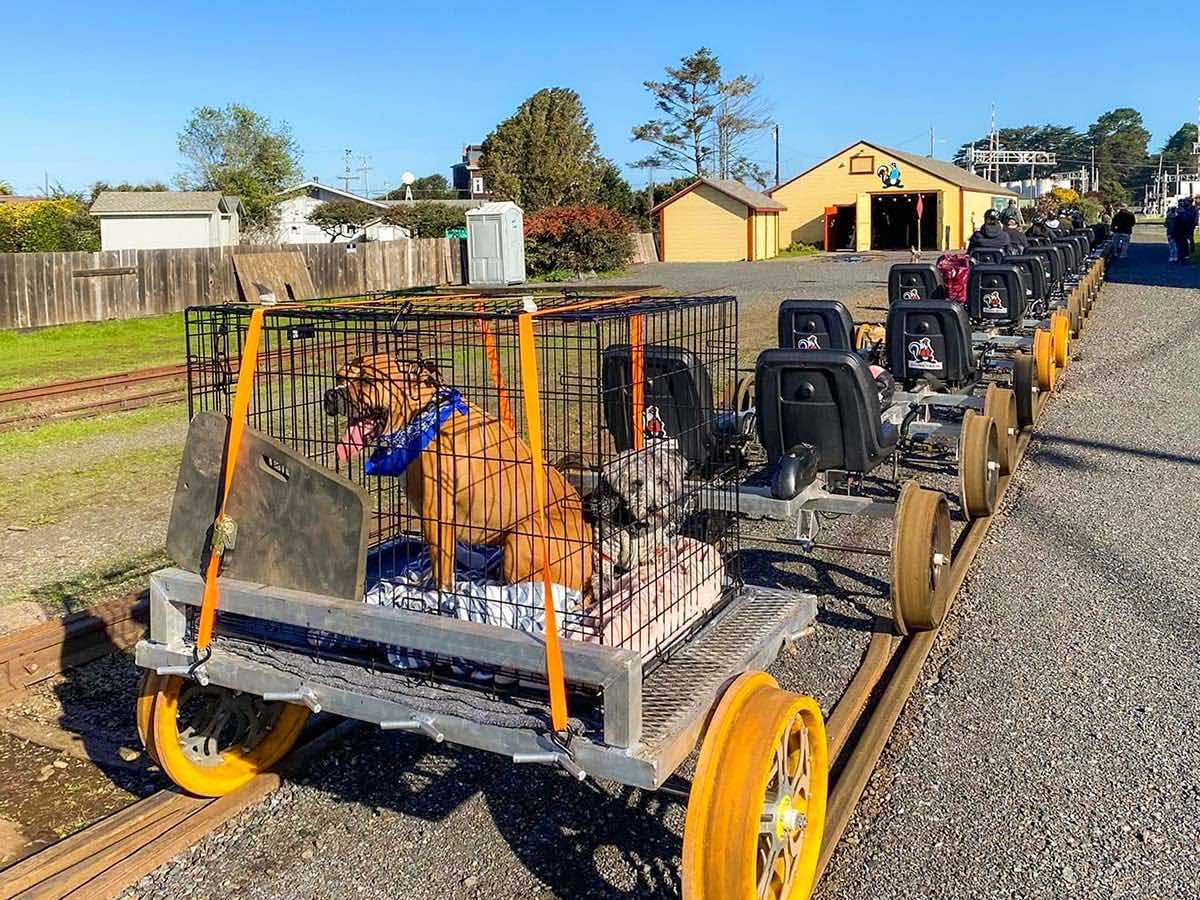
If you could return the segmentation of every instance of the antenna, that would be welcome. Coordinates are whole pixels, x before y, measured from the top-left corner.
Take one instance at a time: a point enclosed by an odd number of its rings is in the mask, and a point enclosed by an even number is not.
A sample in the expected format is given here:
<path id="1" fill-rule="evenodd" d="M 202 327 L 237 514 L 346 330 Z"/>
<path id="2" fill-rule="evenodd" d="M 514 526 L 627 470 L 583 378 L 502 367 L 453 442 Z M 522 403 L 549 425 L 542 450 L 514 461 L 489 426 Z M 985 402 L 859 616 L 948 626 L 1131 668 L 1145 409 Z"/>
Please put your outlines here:
<path id="1" fill-rule="evenodd" d="M 411 186 L 415 181 L 415 177 L 412 172 L 406 171 L 401 175 L 401 180 L 405 187 L 405 194 L 404 199 L 412 202 L 413 198 Z"/>
<path id="2" fill-rule="evenodd" d="M 350 192 L 350 182 L 360 177 L 352 174 L 352 149 L 345 149 L 344 174 L 337 179 L 342 180 L 344 184 L 344 188 L 346 192 Z"/>

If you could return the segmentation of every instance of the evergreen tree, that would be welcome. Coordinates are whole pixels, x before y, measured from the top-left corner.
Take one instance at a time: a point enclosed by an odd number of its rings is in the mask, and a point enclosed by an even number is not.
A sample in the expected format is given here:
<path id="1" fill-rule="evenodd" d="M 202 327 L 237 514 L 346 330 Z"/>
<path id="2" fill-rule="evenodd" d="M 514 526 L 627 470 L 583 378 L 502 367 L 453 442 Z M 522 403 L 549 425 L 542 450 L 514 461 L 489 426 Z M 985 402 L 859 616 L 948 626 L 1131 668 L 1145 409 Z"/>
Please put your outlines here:
<path id="1" fill-rule="evenodd" d="M 599 190 L 605 164 L 578 94 L 566 88 L 545 88 L 523 102 L 513 115 L 499 124 L 483 143 L 482 171 L 485 181 L 494 197 L 516 202 L 527 214 L 548 207 L 595 202 Z"/>

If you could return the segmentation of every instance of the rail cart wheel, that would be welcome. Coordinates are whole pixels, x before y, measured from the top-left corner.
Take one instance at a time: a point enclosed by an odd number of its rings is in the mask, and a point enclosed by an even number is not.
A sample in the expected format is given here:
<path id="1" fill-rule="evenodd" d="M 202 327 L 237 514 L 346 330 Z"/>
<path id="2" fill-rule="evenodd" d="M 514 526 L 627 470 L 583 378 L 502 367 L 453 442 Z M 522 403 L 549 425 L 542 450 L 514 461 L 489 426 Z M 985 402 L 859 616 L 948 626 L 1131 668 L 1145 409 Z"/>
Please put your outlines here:
<path id="1" fill-rule="evenodd" d="M 153 740 L 153 728 L 152 723 L 154 703 L 163 678 L 151 669 L 144 669 L 139 679 L 137 692 L 136 709 L 136 723 L 139 737 L 147 754 L 154 762 L 159 763 Z"/>
<path id="2" fill-rule="evenodd" d="M 992 418 L 996 424 L 999 449 L 1000 474 L 1010 474 L 1016 464 L 1017 438 L 1019 427 L 1016 399 L 1013 391 L 993 383 L 989 385 L 985 394 L 983 416 Z"/>
<path id="3" fill-rule="evenodd" d="M 1083 321 L 1081 302 L 1077 299 L 1068 303 L 1067 309 L 1067 313 L 1071 337 L 1076 338 L 1080 337 L 1082 333 Z"/>
<path id="4" fill-rule="evenodd" d="M 688 900 L 808 900 L 813 888 L 824 829 L 828 782 L 828 750 L 823 716 L 815 699 L 780 689 L 774 679 L 764 672 L 748 672 L 738 677 L 725 691 L 714 711 L 701 748 L 688 803 L 681 864 L 683 895 Z"/>
<path id="5" fill-rule="evenodd" d="M 735 389 L 735 399 L 734 408 L 739 413 L 745 413 L 752 409 L 755 403 L 755 376 L 753 372 L 742 377 L 738 382 Z"/>
<path id="6" fill-rule="evenodd" d="M 1069 359 L 1070 345 L 1070 325 L 1068 315 L 1062 311 L 1055 311 L 1051 317 L 1051 335 L 1055 366 L 1061 370 L 1066 368 Z"/>
<path id="7" fill-rule="evenodd" d="M 1034 359 L 1028 354 L 1019 352 L 1015 355 L 1013 363 L 1013 390 L 1016 402 L 1018 427 L 1022 430 L 1030 428 L 1034 423 L 1036 407 L 1036 377 Z"/>
<path id="8" fill-rule="evenodd" d="M 940 625 L 947 608 L 947 581 L 951 558 L 951 531 L 948 505 L 943 493 L 922 488 L 913 481 L 908 481 L 902 489 L 895 511 L 891 565 L 891 589 L 894 623 L 899 634 L 933 629 Z"/>
<path id="9" fill-rule="evenodd" d="M 999 436 L 994 420 L 973 410 L 967 410 L 962 421 L 959 444 L 959 470 L 960 496 L 964 512 L 968 519 L 982 518 L 991 515 L 995 508 L 1000 470 Z"/>
<path id="10" fill-rule="evenodd" d="M 160 766 L 180 788 L 200 796 L 223 796 L 242 786 L 276 763 L 292 748 L 309 716 L 308 708 L 280 702 L 267 702 L 255 696 L 212 685 L 204 686 L 177 676 L 161 677 L 151 714 L 151 737 Z"/>
<path id="11" fill-rule="evenodd" d="M 1049 332 L 1038 328 L 1034 333 L 1033 354 L 1036 368 L 1038 388 L 1043 392 L 1050 393 L 1054 391 L 1057 378 L 1057 374 L 1054 359 L 1053 341 Z"/>

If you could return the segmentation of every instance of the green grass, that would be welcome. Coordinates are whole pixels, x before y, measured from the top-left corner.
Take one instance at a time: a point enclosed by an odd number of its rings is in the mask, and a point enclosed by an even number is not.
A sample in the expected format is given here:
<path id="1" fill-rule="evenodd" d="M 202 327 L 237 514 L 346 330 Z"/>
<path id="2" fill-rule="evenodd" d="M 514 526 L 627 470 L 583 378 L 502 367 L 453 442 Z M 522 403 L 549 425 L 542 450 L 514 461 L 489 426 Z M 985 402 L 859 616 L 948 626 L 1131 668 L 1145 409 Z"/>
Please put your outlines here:
<path id="1" fill-rule="evenodd" d="M 816 255 L 823 252 L 813 245 L 802 243 L 797 244 L 795 243 L 788 247 L 779 251 L 775 259 L 784 259 L 800 257 L 806 257 Z"/>
<path id="2" fill-rule="evenodd" d="M 184 338 L 182 313 L 164 316 L 69 325 L 23 332 L 8 331 L 0 332 L 0 390 L 35 385 L 48 382 L 95 376 L 168 364 L 184 362 Z"/>
<path id="3" fill-rule="evenodd" d="M 186 417 L 186 409 L 178 404 L 168 404 L 89 418 L 50 423 L 30 430 L 0 432 L 0 462 L 7 456 L 52 447 L 82 443 L 101 436 L 124 433 L 172 421 L 183 421 Z"/>
<path id="4" fill-rule="evenodd" d="M 115 596 L 124 591 L 143 587 L 148 574 L 171 563 L 164 550 L 156 549 L 62 580 L 43 585 L 30 591 L 27 596 L 54 612 L 70 613 L 109 596 Z"/>

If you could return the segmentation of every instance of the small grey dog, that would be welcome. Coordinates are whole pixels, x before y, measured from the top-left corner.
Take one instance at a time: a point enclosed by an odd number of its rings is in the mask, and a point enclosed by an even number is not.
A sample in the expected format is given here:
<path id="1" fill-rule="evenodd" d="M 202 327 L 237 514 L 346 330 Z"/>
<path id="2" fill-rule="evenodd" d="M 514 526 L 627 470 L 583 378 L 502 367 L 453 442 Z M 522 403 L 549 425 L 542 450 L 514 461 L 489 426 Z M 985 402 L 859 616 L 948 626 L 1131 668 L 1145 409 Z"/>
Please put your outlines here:
<path id="1" fill-rule="evenodd" d="M 600 596 L 602 586 L 610 586 L 615 578 L 631 571 L 652 558 L 678 530 L 683 514 L 684 479 L 689 465 L 674 440 L 651 441 L 641 450 L 632 449 L 621 452 L 601 469 L 599 487 L 593 494 L 590 504 L 593 515 L 599 523 L 597 557 L 593 578 L 593 595 Z"/>

